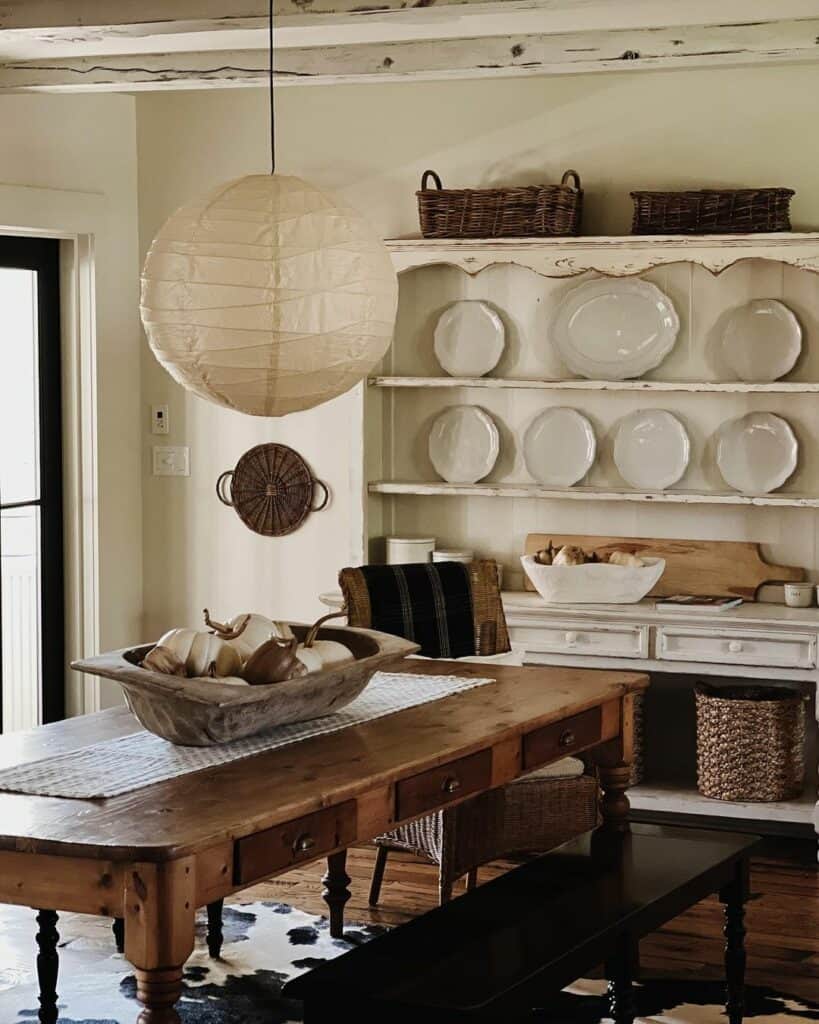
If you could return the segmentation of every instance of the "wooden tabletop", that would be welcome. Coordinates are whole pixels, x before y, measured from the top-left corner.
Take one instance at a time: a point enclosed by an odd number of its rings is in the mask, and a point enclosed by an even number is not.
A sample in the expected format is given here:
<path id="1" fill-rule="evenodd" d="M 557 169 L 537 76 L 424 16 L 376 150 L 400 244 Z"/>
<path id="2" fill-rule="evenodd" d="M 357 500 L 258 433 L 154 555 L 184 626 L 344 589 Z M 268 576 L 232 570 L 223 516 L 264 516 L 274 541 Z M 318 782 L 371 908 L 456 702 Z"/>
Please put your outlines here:
<path id="1" fill-rule="evenodd" d="M 492 677 L 496 682 L 353 727 L 103 800 L 83 800 L 0 793 L 0 850 L 15 850 L 119 860 L 163 860 L 191 853 L 227 839 L 234 839 L 354 797 L 413 772 L 440 764 L 647 686 L 648 677 L 639 673 L 552 667 L 519 667 L 413 660 L 402 671 L 419 674 Z M 33 761 L 138 731 L 142 727 L 123 707 L 0 738 L 0 768 Z"/>

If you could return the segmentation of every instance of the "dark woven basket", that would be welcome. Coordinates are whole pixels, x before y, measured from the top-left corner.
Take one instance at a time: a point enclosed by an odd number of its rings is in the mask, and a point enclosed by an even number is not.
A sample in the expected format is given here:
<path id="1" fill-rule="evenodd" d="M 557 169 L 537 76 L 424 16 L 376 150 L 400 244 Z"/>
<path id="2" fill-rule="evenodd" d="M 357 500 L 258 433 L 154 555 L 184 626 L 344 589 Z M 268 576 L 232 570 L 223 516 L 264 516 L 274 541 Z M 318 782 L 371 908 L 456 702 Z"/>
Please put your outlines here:
<path id="1" fill-rule="evenodd" d="M 698 789 L 704 796 L 720 800 L 766 802 L 793 799 L 802 793 L 805 775 L 805 702 L 802 694 L 791 689 L 768 687 L 719 687 L 703 683 L 698 685 L 695 692 L 697 727 L 697 767 Z"/>
<path id="2" fill-rule="evenodd" d="M 222 473 L 217 480 L 216 491 L 220 501 L 233 508 L 248 528 L 264 536 L 283 536 L 298 529 L 311 511 L 318 511 L 326 506 L 329 499 L 329 492 L 325 484 L 314 477 L 308 465 L 299 453 L 285 445 L 272 443 L 258 445 L 243 454 L 234 470 Z M 314 493 L 317 486 L 323 490 L 323 498 L 317 506 L 313 506 Z M 224 492 L 229 482 L 229 496 Z"/>
<path id="3" fill-rule="evenodd" d="M 570 236 L 579 234 L 583 195 L 578 173 L 573 170 L 566 171 L 559 185 L 528 186 L 486 189 L 444 189 L 437 173 L 429 169 L 423 173 L 421 188 L 417 193 L 421 231 L 425 238 L 482 238 L 543 236 Z M 427 187 L 430 177 L 436 188 Z"/>
<path id="4" fill-rule="evenodd" d="M 652 191 L 634 191 L 630 193 L 634 206 L 632 234 L 700 234 L 782 232 L 791 230 L 789 207 L 794 190 L 785 188 L 679 191 L 674 192 Z"/>

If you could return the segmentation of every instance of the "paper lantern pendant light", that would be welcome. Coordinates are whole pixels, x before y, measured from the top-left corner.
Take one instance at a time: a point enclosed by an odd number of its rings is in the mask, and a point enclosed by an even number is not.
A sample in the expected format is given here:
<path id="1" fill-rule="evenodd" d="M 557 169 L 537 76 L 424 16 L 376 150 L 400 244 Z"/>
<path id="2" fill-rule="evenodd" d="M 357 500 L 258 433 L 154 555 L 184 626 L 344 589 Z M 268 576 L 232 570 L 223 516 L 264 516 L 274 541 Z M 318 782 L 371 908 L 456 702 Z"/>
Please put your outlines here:
<path id="1" fill-rule="evenodd" d="M 160 230 L 149 251 L 142 275 L 141 313 L 148 340 L 159 361 L 181 385 L 212 402 L 256 416 L 276 416 L 311 408 L 343 393 L 363 379 L 384 355 L 391 341 L 397 302 L 397 280 L 388 252 L 361 216 L 335 197 L 297 178 L 273 174 L 246 176 L 223 185 L 175 213 Z"/>

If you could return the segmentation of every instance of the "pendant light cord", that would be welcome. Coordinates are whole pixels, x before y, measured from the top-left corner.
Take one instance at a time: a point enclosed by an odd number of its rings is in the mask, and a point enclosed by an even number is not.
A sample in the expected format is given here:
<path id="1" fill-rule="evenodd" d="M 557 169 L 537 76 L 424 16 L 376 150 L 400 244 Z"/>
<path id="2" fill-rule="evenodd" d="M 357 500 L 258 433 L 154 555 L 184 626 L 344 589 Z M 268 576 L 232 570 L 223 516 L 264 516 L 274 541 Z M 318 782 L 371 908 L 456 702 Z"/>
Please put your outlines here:
<path id="1" fill-rule="evenodd" d="M 270 143 L 271 175 L 275 174 L 276 168 L 275 110 L 274 91 L 274 0 L 269 0 L 268 38 L 269 60 L 269 103 L 270 125 Z"/>

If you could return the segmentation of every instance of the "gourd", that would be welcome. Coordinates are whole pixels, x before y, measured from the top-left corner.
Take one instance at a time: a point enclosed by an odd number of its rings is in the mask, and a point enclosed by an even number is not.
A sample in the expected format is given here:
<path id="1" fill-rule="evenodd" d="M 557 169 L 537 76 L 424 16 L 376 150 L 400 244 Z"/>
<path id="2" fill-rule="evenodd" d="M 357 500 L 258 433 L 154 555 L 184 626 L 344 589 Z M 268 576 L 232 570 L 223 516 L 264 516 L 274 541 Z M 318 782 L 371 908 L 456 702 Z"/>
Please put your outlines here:
<path id="1" fill-rule="evenodd" d="M 644 567 L 645 563 L 640 557 L 631 553 L 617 550 L 611 553 L 609 560 L 609 564 L 620 565 L 618 566 L 637 568 Z"/>
<path id="2" fill-rule="evenodd" d="M 183 677 L 187 675 L 184 661 L 172 650 L 166 646 L 156 645 L 145 657 L 142 662 L 143 668 L 160 673 Z"/>
<path id="3" fill-rule="evenodd" d="M 186 676 L 217 676 L 221 677 L 238 675 L 242 662 L 239 653 L 224 640 L 215 634 L 184 628 L 177 628 L 169 631 L 160 638 L 157 645 L 168 649 L 184 664 Z"/>
<path id="4" fill-rule="evenodd" d="M 339 612 L 334 612 L 322 617 L 313 624 L 306 635 L 304 643 L 299 645 L 296 651 L 296 656 L 304 665 L 308 673 L 320 671 L 354 660 L 352 653 L 346 646 L 336 641 L 316 639 L 319 629 L 323 623 L 330 619 L 345 616 L 346 610 Z"/>
<path id="5" fill-rule="evenodd" d="M 573 566 L 585 564 L 586 560 L 586 556 L 583 550 L 577 546 L 565 545 L 553 558 L 552 565 L 559 566 Z"/>
<path id="6" fill-rule="evenodd" d="M 242 668 L 242 678 L 251 685 L 262 685 L 289 680 L 306 674 L 306 668 L 297 656 L 297 640 L 294 636 L 288 639 L 272 637 L 253 652 Z"/>
<path id="7" fill-rule="evenodd" d="M 246 661 L 256 650 L 269 640 L 276 637 L 286 639 L 294 637 L 292 631 L 287 623 L 277 622 L 257 613 L 244 613 L 236 616 L 224 624 L 210 618 L 209 611 L 204 609 L 204 622 L 218 636 L 237 650 L 242 660 Z"/>

